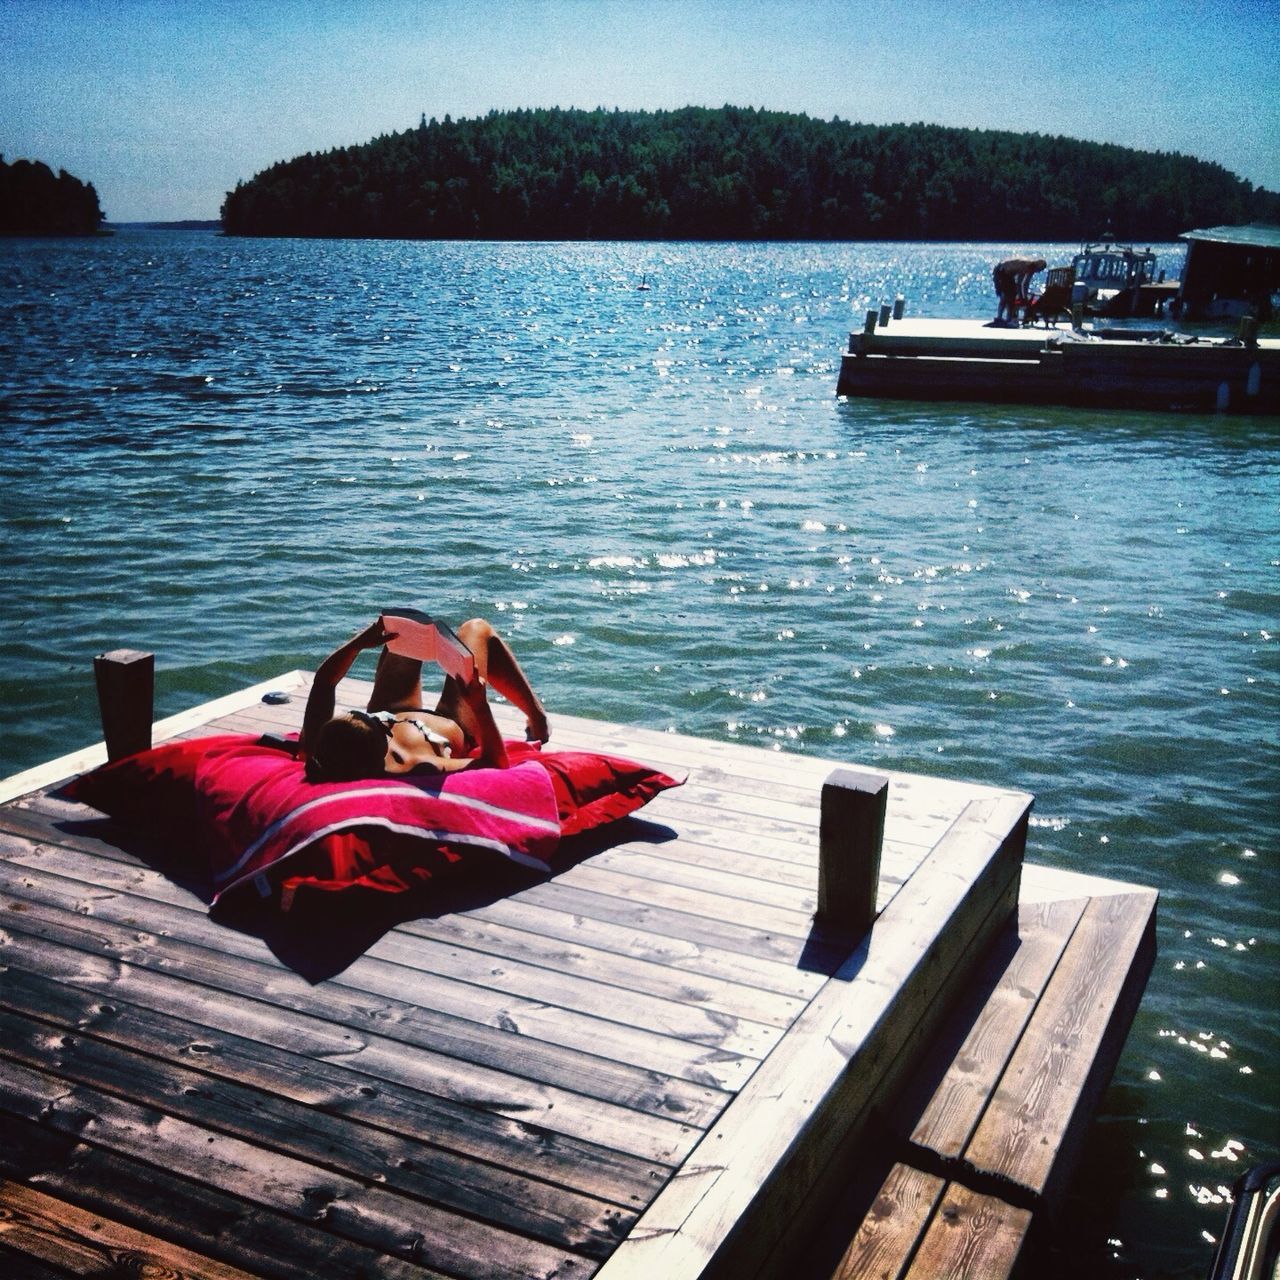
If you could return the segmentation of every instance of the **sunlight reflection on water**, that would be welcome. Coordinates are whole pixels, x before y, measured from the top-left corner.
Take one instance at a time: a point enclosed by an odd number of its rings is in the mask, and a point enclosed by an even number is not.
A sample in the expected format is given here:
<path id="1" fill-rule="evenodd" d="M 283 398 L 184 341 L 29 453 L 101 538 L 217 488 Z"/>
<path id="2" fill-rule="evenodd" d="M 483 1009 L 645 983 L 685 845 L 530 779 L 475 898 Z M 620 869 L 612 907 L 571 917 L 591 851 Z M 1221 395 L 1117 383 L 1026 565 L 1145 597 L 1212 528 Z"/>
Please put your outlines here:
<path id="1" fill-rule="evenodd" d="M 833 395 L 840 350 L 866 308 L 905 293 L 911 313 L 989 315 L 995 245 L 504 245 L 234 241 L 206 235 L 124 232 L 107 241 L 0 245 L 2 537 L 9 603 L 1 615 L 6 773 L 97 737 L 90 657 L 123 644 L 157 652 L 159 714 L 317 660 L 385 600 L 411 595 L 447 615 L 490 614 L 512 633 L 552 708 L 770 747 L 1024 788 L 1037 794 L 1031 857 L 1161 888 L 1160 956 L 1080 1179 L 1091 1215 L 1089 1257 L 1120 1255 L 1116 1275 L 1204 1268 L 1224 1186 L 1245 1164 L 1277 1154 L 1276 840 L 1278 438 L 1274 423 L 1006 407 L 841 402 Z M 1052 263 L 1074 246 L 1035 246 Z"/>

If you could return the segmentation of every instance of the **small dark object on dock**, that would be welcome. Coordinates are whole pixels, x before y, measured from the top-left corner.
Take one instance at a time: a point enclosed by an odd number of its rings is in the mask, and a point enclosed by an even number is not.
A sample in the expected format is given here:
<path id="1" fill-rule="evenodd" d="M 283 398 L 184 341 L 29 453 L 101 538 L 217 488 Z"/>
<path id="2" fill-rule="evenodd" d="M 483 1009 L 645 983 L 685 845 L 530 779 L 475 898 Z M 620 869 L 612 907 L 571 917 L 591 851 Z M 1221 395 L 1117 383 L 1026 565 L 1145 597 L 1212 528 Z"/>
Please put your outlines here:
<path id="1" fill-rule="evenodd" d="M 285 691 L 275 690 L 263 694 L 261 700 L 264 704 L 279 705 L 288 703 L 291 699 L 291 695 Z"/>
<path id="2" fill-rule="evenodd" d="M 1059 284 L 1051 284 L 1046 286 L 1042 293 L 1028 302 L 1024 312 L 1024 325 L 1033 325 L 1038 321 L 1043 321 L 1047 328 L 1061 316 L 1071 318 L 1071 292 L 1069 287 Z"/>

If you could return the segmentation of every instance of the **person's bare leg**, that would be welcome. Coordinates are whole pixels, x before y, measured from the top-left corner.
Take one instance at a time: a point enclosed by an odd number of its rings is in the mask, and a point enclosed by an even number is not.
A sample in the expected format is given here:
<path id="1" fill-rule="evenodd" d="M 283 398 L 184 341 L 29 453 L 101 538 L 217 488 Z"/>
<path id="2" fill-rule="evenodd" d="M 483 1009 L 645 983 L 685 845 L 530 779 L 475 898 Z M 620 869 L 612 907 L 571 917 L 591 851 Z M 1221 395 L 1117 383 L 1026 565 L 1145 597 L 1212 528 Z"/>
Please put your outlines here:
<path id="1" fill-rule="evenodd" d="M 435 709 L 437 715 L 453 721 L 462 729 L 468 750 L 478 749 L 480 763 L 506 768 L 508 763 L 504 741 L 487 699 L 487 685 L 478 680 L 466 687 L 456 677 L 448 676 L 445 680 L 441 695 Z"/>
<path id="2" fill-rule="evenodd" d="M 380 654 L 376 668 L 373 689 L 366 709 L 371 712 L 410 709 L 424 709 L 421 682 L 422 661 L 393 653 L 384 648 Z"/>
<path id="3" fill-rule="evenodd" d="M 458 628 L 458 636 L 474 655 L 480 677 L 524 714 L 527 724 L 527 736 L 532 741 L 547 742 L 550 732 L 545 710 L 507 643 L 501 638 L 489 622 L 482 619 L 470 619 Z"/>

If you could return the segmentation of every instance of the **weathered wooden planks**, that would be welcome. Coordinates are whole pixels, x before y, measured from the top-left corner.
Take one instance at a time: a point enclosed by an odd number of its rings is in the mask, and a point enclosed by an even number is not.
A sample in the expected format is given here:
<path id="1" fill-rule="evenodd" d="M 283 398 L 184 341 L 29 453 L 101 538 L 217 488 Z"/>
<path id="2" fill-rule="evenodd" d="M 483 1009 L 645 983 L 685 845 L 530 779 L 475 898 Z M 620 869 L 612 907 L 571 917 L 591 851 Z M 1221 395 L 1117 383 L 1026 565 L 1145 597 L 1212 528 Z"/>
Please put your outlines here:
<path id="1" fill-rule="evenodd" d="M 893 1166 L 874 1202 L 829 1280 L 992 1280 L 1009 1275 L 1023 1254 L 1032 1214 L 999 1200 L 900 1163 Z"/>
<path id="2" fill-rule="evenodd" d="M 555 745 L 628 754 L 691 777 L 551 879 L 522 878 L 468 907 L 390 925 L 319 983 L 291 970 L 279 940 L 215 923 L 192 889 L 138 860 L 145 846 L 38 789 L 102 758 L 93 747 L 7 784 L 0 825 L 0 1084 L 1 1175 L 140 1238 L 192 1254 L 192 1263 L 262 1275 L 590 1275 L 603 1261 L 606 1275 L 774 1274 L 846 1166 L 851 1142 L 928 1041 L 981 943 L 1000 923 L 1016 896 L 1028 797 L 891 773 L 877 905 L 889 923 L 855 952 L 813 927 L 818 898 L 819 792 L 831 763 L 565 717 L 554 719 Z M 157 727 L 155 735 L 295 729 L 310 678 L 296 672 Z M 264 706 L 261 691 L 291 688 L 292 703 Z M 349 681 L 339 694 L 359 706 L 369 689 Z M 675 1244 L 663 1237 L 663 1214 L 678 1219 Z M 21 1255 L 36 1265 L 35 1234 Z"/>
<path id="3" fill-rule="evenodd" d="M 763 1266 L 783 1272 L 787 1265 L 783 1243 L 813 1207 L 815 1187 L 892 1075 L 893 1064 L 917 1035 L 937 1021 L 944 998 L 1015 900 L 1029 805 L 1024 796 L 971 804 L 832 981 L 812 1001 L 782 1045 L 768 1059 L 602 1269 L 609 1280 L 658 1275 L 670 1278 L 757 1274 Z"/>
<path id="4" fill-rule="evenodd" d="M 960 1160 L 1049 981 L 1087 904 L 1083 899 L 1049 904 L 1024 904 L 1019 911 L 1015 937 L 1008 948 L 998 939 L 979 967 L 965 996 L 917 1069 L 915 1080 L 896 1107 L 898 1122 L 915 1147 L 928 1151 L 937 1161 Z M 945 1074 L 937 1081 L 937 1070 L 945 1065 Z"/>
<path id="5" fill-rule="evenodd" d="M 323 1221 L 327 1229 L 351 1242 L 411 1259 L 424 1255 L 443 1271 L 480 1276 L 589 1275 L 593 1269 L 585 1260 L 541 1243 L 527 1233 L 498 1228 L 349 1175 L 298 1151 L 296 1135 L 286 1149 L 270 1144 L 273 1135 L 260 1130 L 247 1139 L 206 1117 L 195 1122 L 169 1108 L 123 1098 L 105 1089 L 68 1081 L 52 1072 L 34 1071 L 10 1060 L 6 1062 L 0 1089 L 6 1111 L 60 1133 L 76 1136 L 91 1128 L 111 1133 L 111 1150 L 134 1161 L 159 1166 L 191 1182 L 206 1181 L 231 1194 L 302 1222 Z M 254 1113 L 253 1124 L 265 1124 L 265 1116 Z M 333 1133 L 334 1152 L 344 1139 Z M 376 1158 L 366 1168 L 383 1171 Z M 406 1235 L 417 1242 L 407 1246 Z"/>
<path id="6" fill-rule="evenodd" d="M 1149 891 L 1091 898 L 1063 956 L 964 1154 L 969 1165 L 1021 1187 L 1037 1202 L 1054 1203 L 1067 1173 L 1073 1167 L 1087 1124 L 1114 1068 L 1154 960 L 1155 892 Z"/>
<path id="7" fill-rule="evenodd" d="M 165 998 L 142 989 L 129 992 L 137 1002 L 119 998 L 114 988 L 108 1000 L 90 984 L 79 988 L 68 981 L 10 968 L 0 989 L 0 1006 L 18 1013 L 38 1008 L 40 1019 L 67 1034 L 80 1032 L 132 1052 L 191 1067 L 215 1079 L 241 1083 L 319 1111 L 354 1118 L 387 1133 L 413 1138 L 547 1185 L 537 1191 L 544 1198 L 560 1186 L 629 1209 L 644 1204 L 669 1171 L 667 1167 L 565 1137 L 495 1113 L 475 1113 L 464 1104 L 352 1068 L 340 1051 L 325 1053 L 322 1035 L 306 1026 L 280 1028 L 251 1008 L 224 1001 L 212 1016 L 238 1028 L 234 1032 L 201 1020 L 202 1008 L 179 1005 L 180 1013 L 165 1012 Z M 282 1047 L 265 1039 L 267 1034 L 287 1043 Z"/>
<path id="8" fill-rule="evenodd" d="M 6 893 L 4 953 L 68 980 L 90 974 L 99 953 L 111 961 L 102 978 L 112 989 L 137 986 L 136 973 L 141 970 L 182 979 L 171 997 L 178 1002 L 201 1000 L 203 988 L 217 994 L 217 1000 L 257 1001 L 277 1010 L 276 1019 L 295 1026 L 314 1019 L 331 1044 L 329 1055 L 461 1102 L 481 1102 L 487 1109 L 515 1117 L 537 1116 L 545 1127 L 587 1141 L 602 1141 L 642 1158 L 674 1164 L 694 1141 L 697 1131 L 686 1118 L 715 1115 L 719 1104 L 701 1085 L 681 1088 L 673 1079 L 636 1070 L 609 1070 L 608 1060 L 567 1057 L 548 1044 L 517 1047 L 518 1027 L 504 1027 L 491 1035 L 470 1018 L 451 1019 L 394 993 L 410 976 L 372 992 L 331 982 L 319 990 L 298 975 L 243 956 L 231 955 Z M 506 1069 L 516 1054 L 520 1072 Z"/>
<path id="9" fill-rule="evenodd" d="M 899 1280 L 912 1258 L 946 1188 L 945 1180 L 899 1162 L 893 1166 L 831 1276 L 831 1280 Z"/>
<path id="10" fill-rule="evenodd" d="M 229 1194 L 207 1179 L 185 1179 L 160 1166 L 140 1163 L 103 1146 L 87 1143 L 16 1115 L 4 1115 L 4 1144 L 0 1146 L 0 1175 L 29 1184 L 37 1181 L 42 1191 L 68 1205 L 80 1208 L 200 1255 L 207 1255 L 259 1277 L 286 1277 L 290 1280 L 314 1280 L 319 1273 L 383 1280 L 432 1280 L 440 1274 L 412 1259 L 414 1236 L 408 1234 L 404 1256 L 393 1256 L 350 1241 L 330 1231 L 322 1219 L 313 1222 L 274 1213 L 253 1202 Z"/>
<path id="11" fill-rule="evenodd" d="M 0 1245 L 23 1257 L 21 1263 L 13 1256 L 3 1274 L 32 1276 L 31 1263 L 36 1260 L 49 1265 L 48 1275 L 152 1274 L 180 1280 L 254 1280 L 246 1271 L 213 1260 L 108 1219 L 105 1215 L 89 1213 L 30 1187 L 10 1181 L 0 1182 Z M 0 1253 L 0 1270 L 5 1266 Z"/>
<path id="12" fill-rule="evenodd" d="M 830 1276 L 832 1280 L 977 1275 L 993 1280 L 1009 1275 L 1025 1254 L 1034 1216 L 1053 1216 L 1101 1092 L 1113 1069 L 1153 959 L 1154 891 L 1094 881 L 1097 897 L 1024 902 L 1015 927 L 997 939 L 976 973 L 970 995 L 957 1008 L 890 1113 L 888 1128 L 898 1135 L 898 1158 Z"/>
<path id="13" fill-rule="evenodd" d="M 1021 1257 L 1030 1225 L 1031 1214 L 996 1197 L 975 1192 L 954 1182 L 947 1189 L 906 1275 L 906 1280 L 968 1280 L 972 1277 L 994 1280 L 1011 1273 Z"/>

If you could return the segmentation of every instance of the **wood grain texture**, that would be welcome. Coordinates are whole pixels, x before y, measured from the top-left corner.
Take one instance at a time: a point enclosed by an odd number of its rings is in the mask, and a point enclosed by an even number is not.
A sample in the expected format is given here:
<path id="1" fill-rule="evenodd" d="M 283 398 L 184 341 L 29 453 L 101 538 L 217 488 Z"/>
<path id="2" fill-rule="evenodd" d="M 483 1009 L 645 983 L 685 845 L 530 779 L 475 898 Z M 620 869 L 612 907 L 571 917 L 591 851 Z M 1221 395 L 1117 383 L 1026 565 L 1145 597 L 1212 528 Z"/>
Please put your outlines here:
<path id="1" fill-rule="evenodd" d="M 10 1268 L 0 1273 L 15 1277 L 30 1275 L 32 1261 L 45 1262 L 51 1269 L 49 1273 L 91 1276 L 135 1274 L 153 1277 L 157 1280 L 255 1280 L 248 1272 L 203 1256 L 78 1207 L 28 1186 L 5 1180 L 0 1182 L 0 1244 L 15 1255 Z"/>
<path id="2" fill-rule="evenodd" d="M 159 1106 L 132 1102 L 100 1089 L 69 1082 L 42 1071 L 34 1071 L 7 1060 L 0 1085 L 5 1110 L 58 1132 L 97 1144 L 99 1133 L 109 1133 L 111 1150 L 141 1164 L 156 1165 L 191 1182 L 205 1182 L 299 1222 L 324 1222 L 326 1229 L 347 1241 L 413 1261 L 422 1253 L 443 1271 L 481 1279 L 586 1276 L 595 1270 L 587 1261 L 523 1235 L 485 1224 L 300 1157 L 172 1113 Z"/>
<path id="3" fill-rule="evenodd" d="M 136 1242 L 192 1274 L 430 1276 L 663 1276 L 780 1274 L 793 1239 L 834 1183 L 868 1118 L 920 1056 L 1016 897 L 1029 796 L 890 772 L 873 934 L 855 949 L 817 928 L 821 788 L 833 762 L 553 715 L 553 747 L 624 754 L 690 778 L 599 839 L 575 847 L 551 878 L 524 877 L 372 931 L 358 952 L 318 978 L 297 970 L 281 935 L 209 917 L 196 840 L 128 830 L 52 793 L 56 783 L 104 758 L 99 744 L 0 784 L 0 1171 L 14 1186 L 102 1222 L 108 1251 Z M 217 732 L 286 733 L 298 727 L 311 677 L 293 672 L 155 725 L 155 740 Z M 894 1194 L 917 1217 L 942 1195 L 942 1181 L 911 1171 Z M 21 1258 L 66 1271 L 79 1243 L 45 1259 L 32 1212 Z M 363 706 L 369 684 L 344 680 L 338 699 Z M 969 1050 L 987 1074 L 996 1061 L 985 1033 Z M 945 1104 L 938 1128 L 959 1128 L 959 1104 Z M 292 700 L 268 706 L 261 694 L 284 688 Z M 518 737 L 517 717 L 500 705 L 500 723 Z"/>
<path id="4" fill-rule="evenodd" d="M 1031 1223 L 1031 1215 L 1027 1210 L 1014 1207 L 997 1198 L 976 1193 L 961 1185 L 953 1183 L 948 1186 L 944 1197 L 905 1276 L 905 1280 L 999 1280 L 1012 1274 L 1022 1253 Z"/>
<path id="5" fill-rule="evenodd" d="M 1113 1069 L 1153 961 L 1156 893 L 1149 891 L 1091 899 L 964 1155 L 976 1170 L 1008 1179 L 1034 1197 L 1053 1197 L 1062 1169 L 1070 1166 L 1097 1100 Z"/>
<path id="6" fill-rule="evenodd" d="M 1084 900 L 1022 906 L 1010 927 L 1011 938 L 998 938 L 972 980 L 966 996 L 937 1037 L 917 1071 L 917 1082 L 899 1104 L 899 1115 L 909 1115 L 918 1104 L 922 1085 L 928 1098 L 914 1124 L 903 1125 L 913 1144 L 941 1160 L 960 1159 L 1088 903 Z M 937 1081 L 937 1068 L 944 1063 L 946 1073 Z"/>
<path id="7" fill-rule="evenodd" d="M 1007 1277 L 1025 1253 L 1033 1213 L 1051 1215 L 1071 1173 L 1092 1114 L 1128 1030 L 1151 965 L 1155 894 L 1150 891 L 1127 891 L 1074 899 L 1055 896 L 1021 905 L 1016 922 L 996 937 L 964 996 L 932 1042 L 888 1115 L 887 1128 L 900 1137 L 900 1158 L 850 1244 L 835 1274 L 843 1280 L 862 1275 L 892 1277 L 974 1276 Z M 946 1181 L 945 1196 L 925 1202 L 921 1187 L 940 1193 Z"/>
<path id="8" fill-rule="evenodd" d="M 889 1065 L 927 1009 L 947 991 L 959 957 L 984 943 L 980 928 L 1017 880 L 1028 806 L 1021 796 L 997 801 L 973 802 L 831 983 L 813 1000 L 780 1047 L 765 1062 L 600 1272 L 608 1280 L 657 1275 L 674 1279 L 707 1275 L 754 1274 L 790 1227 L 819 1174 L 876 1097 Z"/>
<path id="9" fill-rule="evenodd" d="M 866 1216 L 858 1226 L 848 1248 L 831 1274 L 831 1280 L 900 1280 L 914 1254 L 923 1233 L 941 1199 L 945 1186 L 942 1179 L 900 1163 L 893 1166 Z"/>

